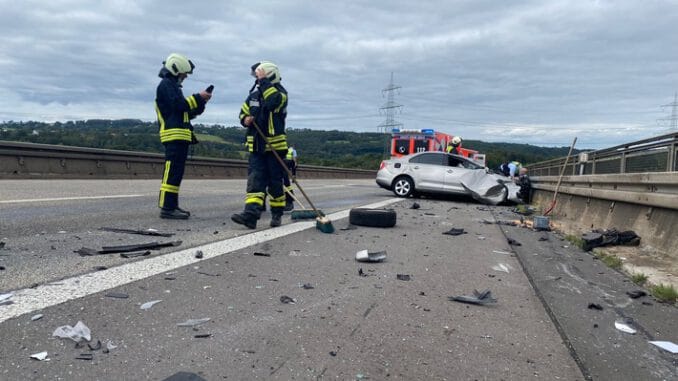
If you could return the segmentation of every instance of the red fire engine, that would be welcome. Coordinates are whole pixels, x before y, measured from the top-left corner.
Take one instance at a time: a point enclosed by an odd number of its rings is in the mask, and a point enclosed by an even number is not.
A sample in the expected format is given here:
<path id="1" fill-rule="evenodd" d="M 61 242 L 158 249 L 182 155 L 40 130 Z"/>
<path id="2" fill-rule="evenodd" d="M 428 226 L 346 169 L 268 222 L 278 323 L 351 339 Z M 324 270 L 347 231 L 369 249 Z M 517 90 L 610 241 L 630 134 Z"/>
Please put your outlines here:
<path id="1" fill-rule="evenodd" d="M 445 152 L 451 143 L 454 136 L 446 134 L 441 132 L 437 132 L 432 129 L 392 129 L 391 140 L 391 151 L 390 153 L 392 157 L 399 157 L 415 153 L 429 151 L 440 151 Z M 478 151 L 467 149 L 462 147 L 463 143 L 459 147 L 460 155 L 467 157 L 485 165 L 485 154 L 478 154 Z"/>

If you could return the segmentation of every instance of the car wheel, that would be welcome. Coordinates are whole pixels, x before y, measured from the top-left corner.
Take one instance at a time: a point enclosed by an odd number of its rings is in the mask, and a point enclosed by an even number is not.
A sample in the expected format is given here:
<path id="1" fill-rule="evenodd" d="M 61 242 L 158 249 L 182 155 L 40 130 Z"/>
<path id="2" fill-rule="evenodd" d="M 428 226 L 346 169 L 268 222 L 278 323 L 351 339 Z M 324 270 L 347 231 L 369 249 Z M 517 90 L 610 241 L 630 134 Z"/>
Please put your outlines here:
<path id="1" fill-rule="evenodd" d="M 414 186 L 413 181 L 409 178 L 405 176 L 396 178 L 393 184 L 393 191 L 396 196 L 401 197 L 407 197 L 411 195 L 414 190 Z"/>
<path id="2" fill-rule="evenodd" d="M 350 210 L 349 217 L 349 223 L 353 225 L 372 227 L 391 227 L 395 226 L 397 216 L 395 211 L 391 209 L 377 209 L 355 208 Z"/>

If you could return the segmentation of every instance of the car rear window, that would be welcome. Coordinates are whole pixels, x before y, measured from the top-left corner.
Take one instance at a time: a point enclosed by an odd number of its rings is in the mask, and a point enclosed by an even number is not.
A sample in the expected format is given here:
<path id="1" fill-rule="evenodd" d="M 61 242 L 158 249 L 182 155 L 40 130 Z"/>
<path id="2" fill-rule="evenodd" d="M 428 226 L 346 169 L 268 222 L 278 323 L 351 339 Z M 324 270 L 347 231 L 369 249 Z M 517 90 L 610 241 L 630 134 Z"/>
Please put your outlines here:
<path id="1" fill-rule="evenodd" d="M 447 155 L 443 154 L 429 153 L 425 153 L 411 158 L 409 161 L 411 163 L 425 164 L 438 165 L 447 165 L 446 158 Z"/>

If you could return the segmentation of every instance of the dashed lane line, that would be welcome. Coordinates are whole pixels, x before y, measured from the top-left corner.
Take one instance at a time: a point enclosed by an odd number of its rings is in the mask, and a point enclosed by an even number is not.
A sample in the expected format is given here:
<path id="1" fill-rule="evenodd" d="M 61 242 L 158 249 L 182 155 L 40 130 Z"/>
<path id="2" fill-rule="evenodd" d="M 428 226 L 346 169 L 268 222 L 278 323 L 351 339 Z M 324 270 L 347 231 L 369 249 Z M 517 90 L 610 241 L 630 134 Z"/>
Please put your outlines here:
<path id="1" fill-rule="evenodd" d="M 236 251 L 253 245 L 262 243 L 315 227 L 316 221 L 302 221 L 271 229 L 263 230 L 237 237 L 174 252 L 104 270 L 78 276 L 39 286 L 35 288 L 28 288 L 15 291 L 12 298 L 13 304 L 0 306 L 0 322 L 31 312 L 83 297 L 189 265 Z M 368 208 L 380 208 L 403 200 L 398 198 L 392 198 L 362 207 Z M 328 215 L 329 219 L 333 221 L 345 218 L 350 214 L 348 209 Z M 200 249 L 203 253 L 203 259 L 194 258 L 194 253 Z"/>

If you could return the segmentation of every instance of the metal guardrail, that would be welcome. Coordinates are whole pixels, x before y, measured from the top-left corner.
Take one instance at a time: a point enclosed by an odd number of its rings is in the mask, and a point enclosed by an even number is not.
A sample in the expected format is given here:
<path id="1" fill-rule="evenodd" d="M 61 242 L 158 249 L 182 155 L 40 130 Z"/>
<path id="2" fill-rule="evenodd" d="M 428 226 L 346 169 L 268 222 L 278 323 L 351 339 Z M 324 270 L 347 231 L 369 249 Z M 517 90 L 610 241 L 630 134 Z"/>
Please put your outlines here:
<path id="1" fill-rule="evenodd" d="M 137 152 L 53 145 L 0 141 L 0 179 L 59 178 L 136 178 L 140 179 L 161 177 L 164 170 L 164 154 Z M 192 157 L 186 163 L 185 178 L 246 178 L 248 163 L 243 160 L 222 159 L 201 157 Z M 376 171 L 304 165 L 299 165 L 297 173 L 299 177 L 310 178 L 375 178 Z"/>
<path id="2" fill-rule="evenodd" d="M 565 171 L 565 175 L 586 175 L 640 173 L 655 172 L 671 172 L 678 171 L 678 132 L 676 132 L 595 151 L 583 152 L 577 156 L 571 157 Z M 528 165 L 530 176 L 558 176 L 565 161 L 565 157 Z"/>
<path id="3" fill-rule="evenodd" d="M 671 209 L 678 209 L 678 172 L 658 173 L 590 175 L 564 176 L 559 189 L 559 193 L 579 196 L 587 198 L 594 198 Z M 553 192 L 555 191 L 559 176 L 538 176 L 532 177 L 533 183 L 533 188 Z"/>

